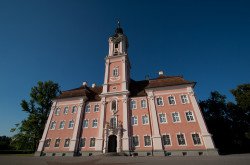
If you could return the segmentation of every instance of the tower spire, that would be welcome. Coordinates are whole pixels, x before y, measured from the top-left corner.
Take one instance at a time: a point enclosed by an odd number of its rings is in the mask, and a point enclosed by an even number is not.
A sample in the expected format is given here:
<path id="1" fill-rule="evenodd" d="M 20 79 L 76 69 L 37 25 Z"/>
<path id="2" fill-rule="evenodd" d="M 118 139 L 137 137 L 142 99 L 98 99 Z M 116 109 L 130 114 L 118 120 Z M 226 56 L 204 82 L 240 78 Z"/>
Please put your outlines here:
<path id="1" fill-rule="evenodd" d="M 123 29 L 121 28 L 120 21 L 121 20 L 117 19 L 117 27 L 115 31 L 116 34 L 123 34 Z"/>

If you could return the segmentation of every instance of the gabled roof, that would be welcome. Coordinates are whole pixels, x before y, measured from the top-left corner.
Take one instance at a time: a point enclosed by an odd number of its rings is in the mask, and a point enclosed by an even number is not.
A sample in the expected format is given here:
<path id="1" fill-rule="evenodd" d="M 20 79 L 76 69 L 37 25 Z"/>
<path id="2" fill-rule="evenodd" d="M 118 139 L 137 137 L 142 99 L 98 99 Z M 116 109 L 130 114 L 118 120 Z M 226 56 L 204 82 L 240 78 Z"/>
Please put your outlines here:
<path id="1" fill-rule="evenodd" d="M 146 96 L 146 94 L 145 89 L 156 88 L 160 87 L 175 86 L 188 84 L 193 85 L 195 85 L 195 82 L 186 80 L 181 76 L 168 76 L 160 75 L 160 76 L 154 79 L 145 80 L 139 81 L 135 81 L 131 78 L 129 89 L 130 93 L 130 97 L 135 97 Z M 61 92 L 63 93 L 56 98 L 59 99 L 75 97 L 87 96 L 89 101 L 100 101 L 101 99 L 99 95 L 103 92 L 102 91 L 103 87 L 101 86 L 90 87 L 82 85 L 78 88 L 73 89 Z"/>

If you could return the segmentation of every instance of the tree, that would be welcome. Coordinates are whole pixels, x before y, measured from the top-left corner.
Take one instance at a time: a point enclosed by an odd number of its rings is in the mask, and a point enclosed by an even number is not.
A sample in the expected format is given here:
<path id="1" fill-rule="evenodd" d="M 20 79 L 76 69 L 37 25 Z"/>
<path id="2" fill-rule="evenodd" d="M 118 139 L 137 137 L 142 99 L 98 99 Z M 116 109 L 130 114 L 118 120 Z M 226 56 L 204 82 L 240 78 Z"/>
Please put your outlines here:
<path id="1" fill-rule="evenodd" d="M 250 113 L 250 84 L 244 84 L 237 86 L 237 88 L 232 90 L 231 91 L 231 92 L 234 96 L 236 100 L 237 104 L 240 108 L 248 113 Z"/>
<path id="2" fill-rule="evenodd" d="M 51 81 L 49 81 L 43 82 L 39 81 L 36 86 L 35 86 L 31 88 L 30 99 L 29 101 L 23 100 L 21 102 L 21 106 L 23 111 L 27 113 L 28 113 L 28 117 L 19 124 L 17 124 L 15 128 L 10 131 L 17 131 L 18 133 L 12 137 L 12 144 L 16 149 L 31 150 L 35 151 L 37 147 L 42 136 L 43 132 L 52 104 L 52 99 L 56 97 L 60 92 L 59 86 L 58 84 Z"/>
<path id="3" fill-rule="evenodd" d="M 236 89 L 231 90 L 232 94 L 234 95 L 236 100 L 236 104 L 232 102 L 226 102 L 226 96 L 222 95 L 218 91 L 211 92 L 210 96 L 207 100 L 201 101 L 199 103 L 205 119 L 210 133 L 213 135 L 213 139 L 217 148 L 218 148 L 220 153 L 224 154 L 249 152 L 250 150 L 249 145 L 250 147 L 250 122 L 249 118 L 250 114 L 249 108 L 250 102 L 250 84 L 239 85 Z"/>
<path id="4" fill-rule="evenodd" d="M 0 150 L 9 150 L 12 148 L 10 146 L 11 138 L 6 136 L 0 136 Z"/>

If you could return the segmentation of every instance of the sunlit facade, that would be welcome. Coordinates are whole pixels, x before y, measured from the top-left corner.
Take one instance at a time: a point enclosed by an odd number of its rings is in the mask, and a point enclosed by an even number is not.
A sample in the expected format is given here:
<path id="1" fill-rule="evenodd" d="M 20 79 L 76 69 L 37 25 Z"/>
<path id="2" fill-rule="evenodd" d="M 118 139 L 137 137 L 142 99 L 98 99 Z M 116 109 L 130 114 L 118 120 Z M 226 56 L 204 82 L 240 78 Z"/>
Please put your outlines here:
<path id="1" fill-rule="evenodd" d="M 109 52 L 105 60 L 105 68 L 104 83 L 101 87 L 94 84 L 89 85 L 85 82 L 78 88 L 62 92 L 62 94 L 53 100 L 50 114 L 37 150 L 36 155 L 57 156 L 87 156 L 114 153 L 122 155 L 166 156 L 199 155 L 217 155 L 217 151 L 214 146 L 211 136 L 207 129 L 195 96 L 193 89 L 196 83 L 186 80 L 180 76 L 167 76 L 161 70 L 156 78 L 137 81 L 130 78 L 130 62 L 128 54 L 128 40 L 121 27 L 118 25 L 114 35 L 109 38 Z"/>

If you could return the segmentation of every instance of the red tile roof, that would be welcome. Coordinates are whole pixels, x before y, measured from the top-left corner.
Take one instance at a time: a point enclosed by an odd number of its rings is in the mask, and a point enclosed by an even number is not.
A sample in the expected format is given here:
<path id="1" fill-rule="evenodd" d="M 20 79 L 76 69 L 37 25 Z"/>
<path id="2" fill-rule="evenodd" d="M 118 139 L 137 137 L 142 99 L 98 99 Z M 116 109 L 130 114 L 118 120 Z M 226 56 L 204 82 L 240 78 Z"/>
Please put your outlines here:
<path id="1" fill-rule="evenodd" d="M 186 84 L 195 85 L 195 82 L 185 80 L 182 76 L 166 76 L 162 75 L 157 78 L 153 79 L 139 81 L 135 81 L 131 79 L 129 89 L 131 98 L 132 97 L 146 96 L 146 94 L 145 89 L 162 87 L 173 86 L 183 85 Z M 102 93 L 102 86 L 97 86 L 93 88 L 91 87 L 83 86 L 83 85 L 78 88 L 73 89 L 61 92 L 63 93 L 56 98 L 60 99 L 74 97 L 87 96 L 90 102 L 91 101 L 100 101 L 101 99 L 99 95 Z"/>

